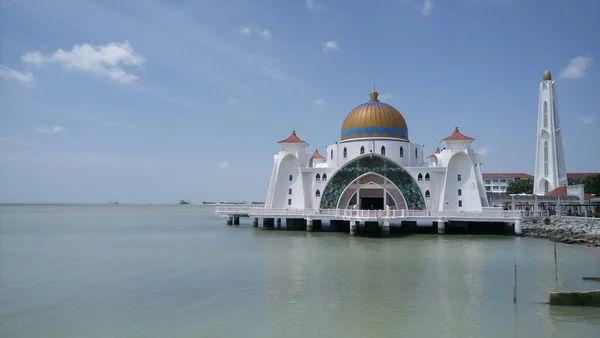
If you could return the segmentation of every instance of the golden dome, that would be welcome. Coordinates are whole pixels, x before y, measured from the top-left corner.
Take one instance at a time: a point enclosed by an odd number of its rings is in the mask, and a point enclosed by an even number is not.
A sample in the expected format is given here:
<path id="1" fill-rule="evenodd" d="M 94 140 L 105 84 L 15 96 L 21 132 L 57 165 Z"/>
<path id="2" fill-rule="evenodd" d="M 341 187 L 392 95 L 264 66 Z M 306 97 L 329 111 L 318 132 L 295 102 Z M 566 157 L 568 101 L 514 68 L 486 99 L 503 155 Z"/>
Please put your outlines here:
<path id="1" fill-rule="evenodd" d="M 546 81 L 550 81 L 552 77 L 551 74 L 552 73 L 548 70 L 545 70 L 544 74 L 543 75 L 543 80 Z"/>
<path id="2" fill-rule="evenodd" d="M 344 140 L 367 137 L 388 137 L 408 140 L 408 130 L 406 122 L 401 113 L 391 105 L 385 103 L 379 102 L 377 93 L 374 89 L 370 94 L 370 101 L 360 105 L 353 109 L 347 116 L 343 123 L 341 134 L 341 139 Z"/>

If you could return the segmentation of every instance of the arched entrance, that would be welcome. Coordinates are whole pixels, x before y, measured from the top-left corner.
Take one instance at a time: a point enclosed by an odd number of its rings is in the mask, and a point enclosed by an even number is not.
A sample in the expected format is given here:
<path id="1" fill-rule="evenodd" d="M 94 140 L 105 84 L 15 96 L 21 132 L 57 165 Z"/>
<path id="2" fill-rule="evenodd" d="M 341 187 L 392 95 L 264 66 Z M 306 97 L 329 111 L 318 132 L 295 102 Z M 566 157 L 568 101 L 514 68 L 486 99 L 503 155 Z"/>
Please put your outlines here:
<path id="1" fill-rule="evenodd" d="M 373 172 L 369 172 L 359 177 L 348 185 L 342 194 L 337 205 L 337 209 L 354 209 L 352 208 L 367 210 L 384 210 L 388 208 L 395 210 L 406 209 L 406 202 L 401 192 L 397 186 L 387 178 Z"/>
<path id="2" fill-rule="evenodd" d="M 411 175 L 395 162 L 383 156 L 371 153 L 356 158 L 350 161 L 336 172 L 330 179 L 327 185 L 323 191 L 320 206 L 321 209 L 328 209 L 337 208 L 343 193 L 350 184 L 362 176 L 369 173 L 377 174 L 385 178 L 394 184 L 400 192 L 405 202 L 406 209 L 415 210 L 425 210 L 425 200 L 418 185 L 413 179 Z M 398 206 L 399 204 L 398 199 L 394 198 Z M 394 192 L 391 188 L 389 191 Z"/>

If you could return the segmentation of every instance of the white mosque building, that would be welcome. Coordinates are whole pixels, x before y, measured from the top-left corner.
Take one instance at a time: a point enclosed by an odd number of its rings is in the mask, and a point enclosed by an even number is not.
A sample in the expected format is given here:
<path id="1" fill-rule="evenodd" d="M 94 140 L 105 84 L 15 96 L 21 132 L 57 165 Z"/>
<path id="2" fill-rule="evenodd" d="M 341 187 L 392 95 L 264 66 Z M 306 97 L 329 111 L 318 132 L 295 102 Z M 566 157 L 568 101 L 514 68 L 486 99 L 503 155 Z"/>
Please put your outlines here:
<path id="1" fill-rule="evenodd" d="M 307 152 L 308 144 L 293 131 L 290 136 L 280 141 L 280 150 L 274 157 L 272 173 L 264 209 L 303 209 L 418 210 L 441 211 L 481 211 L 488 206 L 481 169 L 479 156 L 471 146 L 475 139 L 462 134 L 457 126 L 451 134 L 441 140 L 441 149 L 428 156 L 423 153 L 423 145 L 411 141 L 406 120 L 396 108 L 378 100 L 378 93 L 373 89 L 369 101 L 358 106 L 349 112 L 342 124 L 340 141 L 328 146 L 325 154 L 321 155 L 318 151 Z"/>

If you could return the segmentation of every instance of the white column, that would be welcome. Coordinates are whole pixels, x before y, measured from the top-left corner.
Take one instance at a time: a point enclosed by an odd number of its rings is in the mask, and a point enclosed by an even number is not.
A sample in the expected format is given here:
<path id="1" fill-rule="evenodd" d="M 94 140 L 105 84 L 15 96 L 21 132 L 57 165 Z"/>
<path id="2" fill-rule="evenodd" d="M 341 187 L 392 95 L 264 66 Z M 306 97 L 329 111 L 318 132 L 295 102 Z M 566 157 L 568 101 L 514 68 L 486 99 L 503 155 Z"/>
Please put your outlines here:
<path id="1" fill-rule="evenodd" d="M 438 234 L 444 234 L 445 232 L 445 221 L 441 219 L 438 219 L 437 226 L 438 224 Z"/>
<path id="2" fill-rule="evenodd" d="M 313 220 L 309 218 L 307 218 L 306 221 L 306 230 L 309 232 L 313 231 Z"/>
<path id="3" fill-rule="evenodd" d="M 382 234 L 385 236 L 389 236 L 390 234 L 390 225 L 388 221 L 384 221 L 382 225 Z"/>
<path id="4" fill-rule="evenodd" d="M 356 207 L 360 210 L 361 209 L 360 196 L 360 188 L 356 190 L 358 191 L 356 193 L 357 199 L 357 206 L 359 207 Z"/>
<path id="5" fill-rule="evenodd" d="M 515 222 L 514 227 L 514 231 L 516 235 L 521 235 L 522 233 L 522 221 L 521 219 L 517 219 Z"/>
<path id="6" fill-rule="evenodd" d="M 383 196 L 384 194 L 383 198 L 384 204 L 383 210 L 386 210 L 387 202 L 387 193 L 385 189 L 383 189 Z"/>
<path id="7" fill-rule="evenodd" d="M 351 222 L 350 220 L 350 235 L 353 236 L 356 234 L 357 230 L 357 228 L 356 221 L 352 220 Z"/>

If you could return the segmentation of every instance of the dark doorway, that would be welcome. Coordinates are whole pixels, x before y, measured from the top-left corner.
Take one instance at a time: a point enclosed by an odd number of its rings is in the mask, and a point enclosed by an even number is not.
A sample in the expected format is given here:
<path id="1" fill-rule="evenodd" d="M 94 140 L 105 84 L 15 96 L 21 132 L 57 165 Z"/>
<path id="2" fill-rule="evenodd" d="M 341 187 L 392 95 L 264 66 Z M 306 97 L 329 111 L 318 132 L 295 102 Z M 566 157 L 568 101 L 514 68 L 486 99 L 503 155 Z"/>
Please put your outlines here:
<path id="1" fill-rule="evenodd" d="M 366 210 L 383 210 L 384 208 L 384 199 L 382 198 L 372 198 L 362 197 L 361 200 L 361 209 Z"/>

